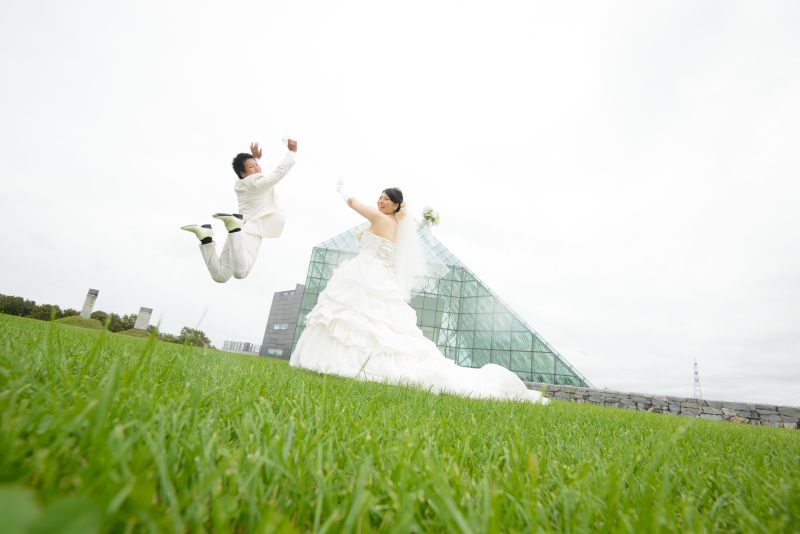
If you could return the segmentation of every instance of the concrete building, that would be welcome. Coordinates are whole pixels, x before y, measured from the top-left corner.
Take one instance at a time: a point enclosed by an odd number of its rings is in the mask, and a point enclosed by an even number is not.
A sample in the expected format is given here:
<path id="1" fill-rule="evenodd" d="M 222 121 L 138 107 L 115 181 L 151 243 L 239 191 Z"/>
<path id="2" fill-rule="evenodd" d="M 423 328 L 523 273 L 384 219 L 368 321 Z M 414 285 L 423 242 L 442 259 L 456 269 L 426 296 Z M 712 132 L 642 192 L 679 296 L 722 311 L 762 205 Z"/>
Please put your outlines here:
<path id="1" fill-rule="evenodd" d="M 135 322 L 134 329 L 147 330 L 152 313 L 152 308 L 140 307 L 140 309 Z"/>
<path id="2" fill-rule="evenodd" d="M 247 342 L 231 341 L 224 341 L 222 349 L 224 351 L 252 355 L 260 355 L 260 345 Z"/>
<path id="3" fill-rule="evenodd" d="M 267 325 L 259 354 L 263 356 L 267 356 L 278 359 L 289 360 L 291 353 L 299 314 L 305 286 L 301 284 L 297 284 L 294 290 L 279 291 L 274 294 Z"/>
<path id="4" fill-rule="evenodd" d="M 93 311 L 93 307 L 97 298 L 99 294 L 99 290 L 94 289 L 90 289 L 87 295 L 82 309 L 80 314 L 80 318 L 89 319 Z"/>

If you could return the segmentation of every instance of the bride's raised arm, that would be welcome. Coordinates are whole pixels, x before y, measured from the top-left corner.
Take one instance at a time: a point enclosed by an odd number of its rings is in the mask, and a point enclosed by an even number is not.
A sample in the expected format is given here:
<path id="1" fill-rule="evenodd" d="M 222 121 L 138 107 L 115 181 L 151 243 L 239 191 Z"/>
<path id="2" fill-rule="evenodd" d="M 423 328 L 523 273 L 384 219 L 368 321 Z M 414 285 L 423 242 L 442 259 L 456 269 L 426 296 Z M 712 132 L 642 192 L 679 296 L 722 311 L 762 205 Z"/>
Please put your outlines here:
<path id="1" fill-rule="evenodd" d="M 346 188 L 343 178 L 340 177 L 337 181 L 337 189 L 339 193 L 348 205 L 349 206 L 358 213 L 374 224 L 375 223 L 382 220 L 383 215 L 377 208 L 366 205 L 350 195 Z"/>

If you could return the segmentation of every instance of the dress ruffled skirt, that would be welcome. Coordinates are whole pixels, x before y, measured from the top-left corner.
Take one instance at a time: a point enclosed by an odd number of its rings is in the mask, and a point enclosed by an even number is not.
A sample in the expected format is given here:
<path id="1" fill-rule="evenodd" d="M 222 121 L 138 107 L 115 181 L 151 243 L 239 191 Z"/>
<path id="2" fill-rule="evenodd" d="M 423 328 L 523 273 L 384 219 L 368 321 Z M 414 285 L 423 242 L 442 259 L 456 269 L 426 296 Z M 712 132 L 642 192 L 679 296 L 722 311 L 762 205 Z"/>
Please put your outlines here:
<path id="1" fill-rule="evenodd" d="M 416 325 L 416 313 L 404 300 L 389 269 L 380 260 L 362 254 L 351 260 L 343 262 L 334 272 L 314 309 L 307 316 L 305 329 L 290 360 L 290 365 L 329 374 L 394 383 L 412 383 L 436 393 L 444 392 L 475 398 L 497 398 L 541 402 L 541 394 L 527 389 L 523 382 L 509 369 L 490 363 L 479 369 L 462 367 L 447 359 Z"/>

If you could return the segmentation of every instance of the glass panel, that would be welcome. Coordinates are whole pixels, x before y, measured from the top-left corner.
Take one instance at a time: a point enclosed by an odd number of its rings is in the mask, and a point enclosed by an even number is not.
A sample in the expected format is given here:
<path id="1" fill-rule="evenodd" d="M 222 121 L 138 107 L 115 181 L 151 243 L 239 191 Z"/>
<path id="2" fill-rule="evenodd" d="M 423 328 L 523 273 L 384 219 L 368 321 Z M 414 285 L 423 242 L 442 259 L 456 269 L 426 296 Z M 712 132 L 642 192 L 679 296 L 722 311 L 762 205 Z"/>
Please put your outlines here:
<path id="1" fill-rule="evenodd" d="M 510 333 L 506 332 L 493 332 L 492 336 L 493 344 L 493 348 L 506 351 L 510 350 Z"/>
<path id="2" fill-rule="evenodd" d="M 311 276 L 316 278 L 320 278 L 322 277 L 321 268 L 321 264 L 314 261 L 311 265 Z"/>
<path id="3" fill-rule="evenodd" d="M 487 349 L 473 349 L 472 354 L 472 367 L 476 367 L 479 368 L 491 362 L 491 350 Z"/>
<path id="4" fill-rule="evenodd" d="M 555 373 L 562 375 L 575 376 L 571 369 L 566 365 L 558 358 L 555 358 Z"/>
<path id="5" fill-rule="evenodd" d="M 510 352 L 506 351 L 496 350 L 492 350 L 492 363 L 499 365 L 508 369 L 510 366 Z"/>
<path id="6" fill-rule="evenodd" d="M 325 257 L 325 250 L 317 248 L 314 248 L 312 252 L 312 261 L 315 262 L 323 262 Z"/>
<path id="7" fill-rule="evenodd" d="M 533 381 L 531 378 L 531 372 L 514 371 L 517 376 L 522 380 L 527 382 L 531 382 Z"/>
<path id="8" fill-rule="evenodd" d="M 461 296 L 462 285 L 460 281 L 453 281 L 452 284 L 452 295 L 455 296 Z"/>
<path id="9" fill-rule="evenodd" d="M 477 331 L 474 335 L 474 347 L 478 348 L 487 349 L 491 349 L 491 340 L 492 340 L 490 332 Z"/>
<path id="10" fill-rule="evenodd" d="M 472 297 L 466 298 L 461 298 L 460 303 L 461 313 L 474 313 L 477 309 L 477 302 L 476 298 Z"/>
<path id="11" fill-rule="evenodd" d="M 466 348 L 459 348 L 457 351 L 457 358 L 456 363 L 462 366 L 468 367 L 472 367 L 472 349 Z"/>
<path id="12" fill-rule="evenodd" d="M 460 313 L 458 321 L 459 325 L 459 329 L 464 330 L 475 330 L 475 314 L 468 314 Z"/>
<path id="13" fill-rule="evenodd" d="M 491 314 L 476 314 L 475 327 L 476 330 L 480 330 L 491 331 L 493 323 L 492 316 Z"/>
<path id="14" fill-rule="evenodd" d="M 494 297 L 478 297 L 478 313 L 493 313 L 493 305 Z"/>
<path id="15" fill-rule="evenodd" d="M 433 310 L 423 310 L 422 315 L 422 320 L 421 322 L 423 325 L 432 327 L 436 325 L 436 312 Z"/>
<path id="16" fill-rule="evenodd" d="M 339 261 L 339 253 L 336 251 L 330 250 L 326 252 L 325 263 L 333 265 L 337 265 Z"/>
<path id="17" fill-rule="evenodd" d="M 435 298 L 426 296 L 424 299 L 423 308 L 426 310 L 436 310 L 436 305 L 437 303 Z"/>
<path id="18" fill-rule="evenodd" d="M 312 293 L 304 293 L 301 303 L 301 308 L 310 310 L 315 306 L 319 295 Z"/>
<path id="19" fill-rule="evenodd" d="M 512 349 L 520 351 L 532 351 L 533 335 L 529 332 L 514 332 L 512 335 Z"/>
<path id="20" fill-rule="evenodd" d="M 445 295 L 449 296 L 452 292 L 452 281 L 444 279 L 439 280 L 438 287 L 438 293 L 441 295 Z"/>
<path id="21" fill-rule="evenodd" d="M 477 282 L 473 281 L 468 282 L 462 282 L 462 296 L 468 297 L 477 295 Z"/>
<path id="22" fill-rule="evenodd" d="M 324 264 L 321 268 L 322 278 L 328 280 L 331 278 L 333 271 L 333 266 L 332 266 L 328 264 Z"/>
<path id="23" fill-rule="evenodd" d="M 534 342 L 534 350 L 540 352 L 550 352 L 549 348 L 537 337 L 535 337 Z"/>
<path id="24" fill-rule="evenodd" d="M 554 355 L 549 352 L 545 353 L 541 352 L 533 352 L 534 362 L 534 367 L 533 365 L 534 372 L 552 374 L 554 370 Z"/>
<path id="25" fill-rule="evenodd" d="M 525 371 L 530 372 L 532 368 L 532 355 L 530 352 L 512 351 L 511 354 L 511 369 L 517 371 Z"/>
<path id="26" fill-rule="evenodd" d="M 513 330 L 518 331 L 530 332 L 530 330 L 525 326 L 523 322 L 519 320 L 516 316 L 514 316 L 513 321 Z"/>
<path id="27" fill-rule="evenodd" d="M 449 308 L 452 313 L 458 313 L 460 310 L 460 299 L 457 297 L 451 297 L 450 300 L 450 308 Z"/>
<path id="28" fill-rule="evenodd" d="M 507 331 L 511 330 L 511 325 L 512 317 L 510 313 L 494 313 L 494 331 Z"/>
<path id="29" fill-rule="evenodd" d="M 464 348 L 472 348 L 474 341 L 474 332 L 468 331 L 463 331 L 458 334 L 459 343 L 459 347 Z"/>
<path id="30" fill-rule="evenodd" d="M 478 291 L 478 295 L 481 296 L 492 296 L 491 292 L 482 284 L 479 284 Z"/>

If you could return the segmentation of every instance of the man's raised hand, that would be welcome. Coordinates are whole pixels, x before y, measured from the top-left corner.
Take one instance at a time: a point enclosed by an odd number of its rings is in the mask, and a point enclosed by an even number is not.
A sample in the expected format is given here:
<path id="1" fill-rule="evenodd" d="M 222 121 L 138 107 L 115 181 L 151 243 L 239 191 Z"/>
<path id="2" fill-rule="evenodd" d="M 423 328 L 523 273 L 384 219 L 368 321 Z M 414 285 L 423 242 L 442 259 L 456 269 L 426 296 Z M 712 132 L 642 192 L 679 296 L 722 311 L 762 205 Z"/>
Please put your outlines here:
<path id="1" fill-rule="evenodd" d="M 262 155 L 262 151 L 259 147 L 257 142 L 255 143 L 251 143 L 250 145 L 250 149 L 251 153 L 256 159 L 260 159 Z"/>
<path id="2" fill-rule="evenodd" d="M 297 141 L 295 140 L 289 139 L 287 143 L 288 150 L 294 152 L 298 151 L 297 150 Z"/>

